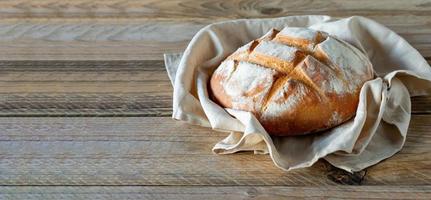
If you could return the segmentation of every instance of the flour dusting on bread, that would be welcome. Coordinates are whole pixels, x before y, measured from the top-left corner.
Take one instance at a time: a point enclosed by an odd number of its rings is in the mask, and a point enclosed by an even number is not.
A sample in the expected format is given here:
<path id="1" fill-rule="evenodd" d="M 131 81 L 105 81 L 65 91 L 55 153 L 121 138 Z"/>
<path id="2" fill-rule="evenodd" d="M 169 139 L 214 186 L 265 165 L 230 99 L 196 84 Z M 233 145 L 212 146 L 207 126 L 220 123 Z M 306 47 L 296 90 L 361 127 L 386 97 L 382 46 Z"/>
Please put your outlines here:
<path id="1" fill-rule="evenodd" d="M 255 53 L 263 54 L 269 56 L 270 56 L 281 59 L 281 60 L 290 61 L 290 63 L 294 59 L 296 54 L 295 54 L 298 49 L 296 48 L 284 45 L 274 42 L 266 41 L 264 41 L 258 44 L 254 50 Z"/>
<path id="2" fill-rule="evenodd" d="M 302 84 L 294 80 L 289 79 L 280 90 L 278 90 L 276 95 L 272 97 L 267 106 L 261 118 L 272 118 L 280 116 L 284 112 L 288 112 L 293 110 L 304 98 L 307 94 L 309 89 Z"/>
<path id="3" fill-rule="evenodd" d="M 297 66 L 297 70 L 301 72 L 305 76 L 319 88 L 324 92 L 342 94 L 347 92 L 351 92 L 343 80 L 338 78 L 336 72 L 311 56 L 307 56 L 304 60 L 304 62 Z"/>
<path id="4" fill-rule="evenodd" d="M 344 79 L 347 81 L 349 90 L 352 91 L 356 89 L 358 85 L 362 84 L 365 81 L 360 77 L 367 73 L 368 68 L 363 66 L 367 61 L 360 57 L 346 46 L 336 40 L 337 39 L 329 38 L 324 41 L 316 46 L 316 51 L 320 51 L 324 55 L 325 55 L 328 60 L 332 65 L 334 67 L 338 68 L 340 72 L 344 75 Z"/>
<path id="5" fill-rule="evenodd" d="M 343 122 L 343 118 L 339 113 L 335 111 L 335 112 L 332 113 L 331 117 L 328 122 L 327 124 L 328 126 L 336 124 L 334 125 L 336 125 L 342 122 Z"/>
<path id="6" fill-rule="evenodd" d="M 219 74 L 225 77 L 227 78 L 222 80 L 224 81 L 223 82 L 230 79 L 230 77 L 234 71 L 235 69 L 235 61 L 233 60 L 227 60 L 223 62 L 219 66 L 214 73 L 215 74 Z"/>
<path id="7" fill-rule="evenodd" d="M 288 36 L 294 38 L 298 38 L 311 41 L 314 41 L 317 36 L 318 33 L 319 32 L 311 29 L 308 29 L 296 27 L 286 27 L 282 29 L 279 34 Z"/>
<path id="8" fill-rule="evenodd" d="M 245 62 L 239 62 L 236 70 L 232 74 L 228 80 L 228 81 L 223 84 L 223 87 L 227 94 L 231 96 L 233 108 L 238 109 L 248 107 L 253 111 L 256 109 L 260 109 L 261 104 L 265 96 L 273 82 L 273 77 L 277 72 L 272 69 L 266 68 L 253 64 Z M 247 105 L 252 105 L 250 107 Z"/>

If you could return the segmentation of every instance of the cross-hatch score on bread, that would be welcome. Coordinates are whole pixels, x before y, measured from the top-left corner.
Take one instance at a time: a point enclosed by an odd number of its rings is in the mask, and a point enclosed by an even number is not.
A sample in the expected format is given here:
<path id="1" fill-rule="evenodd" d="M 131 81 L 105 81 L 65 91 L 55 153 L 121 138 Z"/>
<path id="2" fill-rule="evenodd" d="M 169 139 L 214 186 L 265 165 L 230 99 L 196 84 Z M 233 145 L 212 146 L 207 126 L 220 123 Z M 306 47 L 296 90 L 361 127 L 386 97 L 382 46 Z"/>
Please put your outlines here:
<path id="1" fill-rule="evenodd" d="M 339 125 L 354 116 L 358 104 L 360 89 L 365 82 L 373 78 L 373 71 L 371 63 L 363 53 L 351 45 L 326 33 L 305 28 L 297 28 L 287 27 L 280 31 L 274 29 L 258 39 L 251 42 L 240 48 L 224 60 L 213 74 L 210 81 L 210 86 L 214 100 L 224 107 L 252 112 L 262 124 L 269 134 L 278 136 L 299 135 L 320 131 Z"/>

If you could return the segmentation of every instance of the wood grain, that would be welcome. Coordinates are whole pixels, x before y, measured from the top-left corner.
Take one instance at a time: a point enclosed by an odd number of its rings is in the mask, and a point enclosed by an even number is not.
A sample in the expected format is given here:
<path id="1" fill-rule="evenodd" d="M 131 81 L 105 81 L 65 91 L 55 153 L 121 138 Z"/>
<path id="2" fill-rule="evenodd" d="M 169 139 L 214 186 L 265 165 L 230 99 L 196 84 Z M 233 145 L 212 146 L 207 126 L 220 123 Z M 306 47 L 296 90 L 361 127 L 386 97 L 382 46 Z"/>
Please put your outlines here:
<path id="1" fill-rule="evenodd" d="M 64 116 L 140 116 L 172 116 L 172 87 L 165 70 L 163 61 L 122 60 L 120 61 L 0 61 L 0 117 L 13 116 L 39 116 L 43 117 Z M 431 113 L 431 97 L 413 97 L 412 102 L 412 112 L 419 114 Z"/>
<path id="2" fill-rule="evenodd" d="M 250 1 L 238 0 L 229 1 L 215 0 L 204 1 L 192 0 L 183 1 L 177 0 L 164 2 L 160 1 L 148 0 L 141 1 L 137 0 L 95 0 L 91 1 L 85 0 L 77 0 L 65 2 L 58 0 L 41 0 L 37 1 L 25 0 L 20 0 L 16 1 L 0 1 L 0 17 L 5 18 L 30 18 L 46 17 L 62 18 L 87 17 L 98 18 L 105 17 L 138 18 L 142 17 L 151 18 L 167 18 L 171 19 L 180 18 L 256 18 L 273 17 L 289 15 L 300 15 L 305 13 L 326 14 L 340 16 L 345 16 L 369 14 L 380 15 L 412 15 L 413 10 L 416 16 L 430 15 L 429 11 L 431 6 L 429 2 L 421 0 L 399 1 L 384 0 L 377 2 L 370 0 L 365 0 L 360 3 L 353 1 L 333 0 L 327 1 L 303 0 L 281 1 L 264 1 L 254 0 Z"/>
<path id="3" fill-rule="evenodd" d="M 135 187 L 131 186 L 127 187 L 83 187 L 0 187 L 0 198 L 11 199 L 44 199 L 48 200 L 57 199 L 149 199 L 185 199 L 189 200 L 198 199 L 224 199 L 228 200 L 247 199 L 277 199 L 296 198 L 319 199 L 363 199 L 367 198 L 378 199 L 413 199 L 415 200 L 431 198 L 431 186 L 380 186 L 382 187 L 368 186 L 355 187 L 349 186 L 325 187 L 323 191 L 321 187 L 295 187 L 263 186 L 231 186 L 227 187 L 201 186 L 186 187 L 182 186 L 151 186 Z"/>
<path id="4" fill-rule="evenodd" d="M 413 97 L 411 98 L 412 108 L 412 114 L 431 114 L 431 96 L 416 96 L 418 97 Z"/>
<path id="5" fill-rule="evenodd" d="M 0 63 L 0 116 L 126 116 L 170 116 L 172 108 L 172 87 L 167 75 L 162 61 L 42 61 L 5 61 Z"/>
<path id="6" fill-rule="evenodd" d="M 19 20 L 0 20 L 0 60 L 161 60 L 164 53 L 184 51 L 191 38 L 199 29 L 216 21 L 199 20 L 181 21 L 139 20 L 135 21 L 113 20 L 95 20 L 91 19 L 58 21 L 50 19 L 46 20 L 31 20 L 23 22 Z M 431 41 L 427 34 L 431 31 L 431 19 L 419 19 L 407 22 L 403 21 L 397 24 L 387 19 L 381 18 L 380 22 L 397 32 L 403 37 L 425 57 L 431 58 Z"/>
<path id="7" fill-rule="evenodd" d="M 70 42 L 56 41 L 48 41 L 19 40 L 15 41 L 0 41 L 0 60 L 126 60 L 159 60 L 163 59 L 163 53 L 175 53 L 184 51 L 189 41 L 172 42 L 166 43 L 147 41 L 142 42 L 138 41 L 108 41 L 86 42 L 74 41 Z"/>
<path id="8" fill-rule="evenodd" d="M 188 125 L 168 118 L 159 117 L 129 118 L 125 117 L 115 118 L 13 118 L 0 118 L 0 173 L 0 185 L 6 186 L 45 185 L 124 185 L 226 185 L 267 185 L 310 186 L 317 187 L 337 184 L 333 180 L 342 175 L 325 162 L 320 161 L 311 167 L 285 172 L 276 168 L 268 155 L 254 155 L 250 153 L 239 153 L 231 155 L 214 155 L 211 151 L 212 146 L 228 134 L 216 132 L 206 128 Z M 414 115 L 405 146 L 401 152 L 377 165 L 370 168 L 358 178 L 354 176 L 346 177 L 352 179 L 337 183 L 346 184 L 379 185 L 431 185 L 431 159 L 430 148 L 431 138 L 428 133 L 430 126 L 431 115 Z"/>

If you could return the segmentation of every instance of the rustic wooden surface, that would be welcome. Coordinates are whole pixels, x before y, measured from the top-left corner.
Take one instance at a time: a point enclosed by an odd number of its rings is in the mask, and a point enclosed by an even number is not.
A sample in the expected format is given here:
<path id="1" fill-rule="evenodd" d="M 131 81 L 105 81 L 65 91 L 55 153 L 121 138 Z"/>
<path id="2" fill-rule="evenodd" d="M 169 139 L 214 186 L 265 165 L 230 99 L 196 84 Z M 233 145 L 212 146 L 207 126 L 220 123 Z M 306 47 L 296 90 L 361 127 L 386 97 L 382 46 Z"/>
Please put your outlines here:
<path id="1" fill-rule="evenodd" d="M 396 155 L 363 171 L 351 174 L 338 170 L 322 160 L 309 168 L 285 172 L 275 167 L 268 156 L 245 153 L 219 156 L 211 153 L 212 145 L 227 135 L 204 128 L 185 124 L 171 119 L 172 89 L 164 68 L 162 54 L 168 52 L 181 52 L 195 33 L 208 23 L 237 18 L 261 18 L 308 14 L 324 14 L 340 17 L 359 15 L 371 18 L 389 27 L 404 37 L 431 63 L 431 1 L 418 0 L 404 1 L 347 1 L 341 0 L 319 1 L 308 0 L 280 1 L 224 1 L 220 0 L 200 1 L 75 0 L 71 1 L 49 0 L 0 1 L 0 199 L 91 199 L 102 198 L 133 199 L 205 199 L 227 199 L 328 198 L 431 199 L 431 97 L 412 97 L 413 114 L 405 147 Z"/>

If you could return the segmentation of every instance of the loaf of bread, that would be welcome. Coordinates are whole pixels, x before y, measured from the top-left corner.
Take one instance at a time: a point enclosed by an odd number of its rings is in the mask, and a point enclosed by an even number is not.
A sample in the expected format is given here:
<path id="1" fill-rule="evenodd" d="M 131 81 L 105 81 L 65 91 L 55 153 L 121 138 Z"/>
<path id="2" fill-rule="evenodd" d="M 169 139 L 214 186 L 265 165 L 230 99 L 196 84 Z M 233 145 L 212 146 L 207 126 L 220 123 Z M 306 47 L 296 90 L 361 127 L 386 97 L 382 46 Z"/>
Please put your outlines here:
<path id="1" fill-rule="evenodd" d="M 363 53 L 351 45 L 324 32 L 303 28 L 286 27 L 280 31 L 273 29 L 262 37 L 251 42 L 240 48 L 225 59 L 214 72 L 210 81 L 210 87 L 212 98 L 223 107 L 252 112 L 270 135 L 280 136 L 301 135 L 316 132 L 337 126 L 354 116 L 358 105 L 360 91 L 363 84 L 374 77 L 371 62 Z"/>

